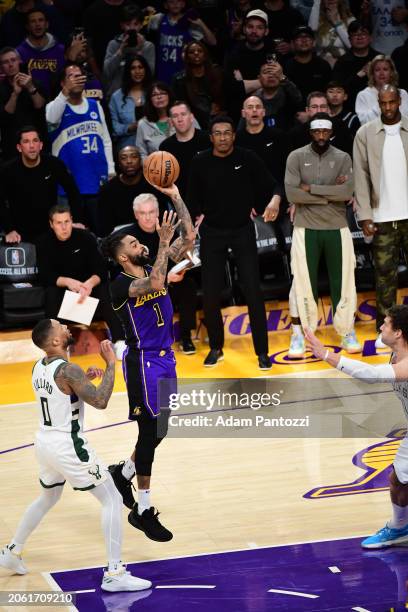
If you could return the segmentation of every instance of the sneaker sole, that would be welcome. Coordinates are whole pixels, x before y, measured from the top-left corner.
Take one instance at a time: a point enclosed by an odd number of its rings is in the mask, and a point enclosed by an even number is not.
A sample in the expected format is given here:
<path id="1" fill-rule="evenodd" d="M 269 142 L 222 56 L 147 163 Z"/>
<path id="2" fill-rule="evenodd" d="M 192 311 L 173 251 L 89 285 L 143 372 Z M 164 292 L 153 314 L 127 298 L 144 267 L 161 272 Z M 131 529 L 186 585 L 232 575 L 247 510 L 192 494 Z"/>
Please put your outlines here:
<path id="1" fill-rule="evenodd" d="M 218 364 L 217 363 L 224 360 L 224 356 L 218 358 L 216 363 L 212 364 L 207 364 L 203 363 L 204 367 L 214 367 Z"/>
<path id="2" fill-rule="evenodd" d="M 287 357 L 290 359 L 301 359 L 305 358 L 306 354 L 306 352 L 297 354 L 291 353 L 289 351 Z"/>
<path id="3" fill-rule="evenodd" d="M 29 572 L 28 571 L 27 569 L 23 570 L 19 570 L 4 563 L 3 564 L 0 560 L 0 567 L 1 567 L 10 571 L 17 575 L 25 575 Z"/>
<path id="4" fill-rule="evenodd" d="M 375 549 L 388 547 L 395 546 L 401 544 L 408 544 L 408 536 L 404 536 L 390 541 L 374 544 L 368 544 L 368 545 L 361 543 L 361 547 L 367 549 Z"/>
<path id="5" fill-rule="evenodd" d="M 130 516 L 128 516 L 128 522 L 135 528 L 141 531 L 150 539 L 154 541 L 161 542 L 165 542 L 169 541 L 174 538 L 172 533 L 170 538 L 163 539 L 159 539 L 155 537 L 154 537 L 148 532 L 140 525 L 136 524 L 135 523 L 131 521 Z"/>
<path id="6" fill-rule="evenodd" d="M 152 587 L 150 586 L 142 586 L 138 588 L 123 588 L 123 587 L 118 589 L 114 588 L 108 588 L 104 585 L 102 583 L 101 588 L 101 589 L 106 592 L 137 592 L 150 589 Z"/>
<path id="7" fill-rule="evenodd" d="M 268 371 L 272 369 L 272 365 L 271 365 L 267 367 L 262 367 L 258 365 L 258 369 L 262 371 Z"/>
<path id="8" fill-rule="evenodd" d="M 188 355 L 196 354 L 196 350 L 194 350 L 186 351 L 181 348 L 180 349 L 180 350 L 183 354 Z"/>

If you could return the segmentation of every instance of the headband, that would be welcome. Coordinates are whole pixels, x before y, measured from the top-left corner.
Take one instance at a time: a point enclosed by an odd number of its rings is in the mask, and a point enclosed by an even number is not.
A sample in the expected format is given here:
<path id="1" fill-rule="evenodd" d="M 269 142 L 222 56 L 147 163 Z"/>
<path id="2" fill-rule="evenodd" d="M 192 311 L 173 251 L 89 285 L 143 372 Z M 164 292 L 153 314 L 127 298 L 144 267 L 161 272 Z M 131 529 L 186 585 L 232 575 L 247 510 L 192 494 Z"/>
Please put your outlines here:
<path id="1" fill-rule="evenodd" d="M 315 119 L 317 120 L 312 120 L 310 124 L 310 128 L 311 130 L 318 129 L 327 129 L 331 130 L 332 128 L 332 123 L 330 120 L 322 119 Z"/>

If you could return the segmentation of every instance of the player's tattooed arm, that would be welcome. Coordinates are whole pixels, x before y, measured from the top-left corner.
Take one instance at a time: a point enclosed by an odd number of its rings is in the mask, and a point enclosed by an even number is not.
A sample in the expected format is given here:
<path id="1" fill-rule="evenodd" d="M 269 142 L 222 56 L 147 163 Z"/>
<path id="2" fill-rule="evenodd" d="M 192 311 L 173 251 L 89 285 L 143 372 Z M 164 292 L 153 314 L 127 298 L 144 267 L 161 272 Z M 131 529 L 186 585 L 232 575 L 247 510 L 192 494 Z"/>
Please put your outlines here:
<path id="1" fill-rule="evenodd" d="M 75 393 L 80 399 L 98 409 L 105 409 L 112 393 L 115 375 L 115 362 L 107 364 L 101 383 L 97 387 L 90 382 L 85 373 L 79 366 L 73 363 L 66 363 L 59 369 L 55 377 L 56 382 L 61 391 L 68 394 Z"/>
<path id="2" fill-rule="evenodd" d="M 181 261 L 186 258 L 187 251 L 194 251 L 194 241 L 186 241 L 183 237 L 179 237 L 172 243 L 169 249 L 169 257 L 173 262 L 177 263 Z"/>
<path id="3" fill-rule="evenodd" d="M 169 197 L 170 197 L 176 210 L 179 219 L 181 223 L 180 230 L 181 236 L 185 242 L 189 242 L 189 246 L 185 247 L 187 251 L 192 245 L 190 244 L 194 242 L 196 236 L 196 232 L 189 212 L 181 196 L 178 188 L 176 184 L 174 184 L 167 188 L 159 187 L 155 187 L 160 191 Z M 174 242 L 172 246 L 174 246 Z"/>
<path id="4" fill-rule="evenodd" d="M 169 253 L 169 245 L 174 233 L 180 222 L 176 222 L 176 214 L 172 211 L 164 213 L 161 227 L 157 219 L 156 224 L 156 229 L 160 239 L 159 247 L 156 259 L 151 271 L 149 277 L 142 279 L 135 279 L 129 286 L 128 293 L 130 297 L 135 297 L 147 294 L 152 291 L 159 291 L 164 288 L 167 276 L 167 269 Z"/>

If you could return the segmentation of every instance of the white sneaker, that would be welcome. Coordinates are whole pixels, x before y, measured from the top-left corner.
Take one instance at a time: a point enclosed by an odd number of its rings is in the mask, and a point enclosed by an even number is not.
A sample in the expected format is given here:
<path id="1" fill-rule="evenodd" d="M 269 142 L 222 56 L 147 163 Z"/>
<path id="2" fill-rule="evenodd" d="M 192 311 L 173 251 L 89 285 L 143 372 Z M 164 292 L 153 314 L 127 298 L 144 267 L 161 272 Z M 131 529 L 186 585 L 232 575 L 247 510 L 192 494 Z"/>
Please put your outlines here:
<path id="1" fill-rule="evenodd" d="M 152 588 L 152 582 L 134 576 L 123 568 L 123 571 L 116 573 L 111 573 L 107 571 L 104 572 L 103 579 L 101 586 L 102 590 L 110 592 L 131 591 L 140 591 Z"/>
<path id="2" fill-rule="evenodd" d="M 288 353 L 288 358 L 295 358 L 299 359 L 304 357 L 306 353 L 305 339 L 302 334 L 292 334 L 291 337 L 290 345 Z"/>
<path id="3" fill-rule="evenodd" d="M 122 360 L 123 354 L 127 346 L 124 340 L 119 340 L 115 342 L 113 346 L 116 357 L 118 360 Z"/>
<path id="4" fill-rule="evenodd" d="M 377 337 L 376 341 L 375 342 L 375 348 L 378 349 L 383 349 L 390 348 L 382 341 L 382 337 L 381 332 Z"/>
<path id="5" fill-rule="evenodd" d="M 21 555 L 14 554 L 7 546 L 0 551 L 0 566 L 8 569 L 19 575 L 25 575 L 28 571 L 22 560 Z"/>
<path id="6" fill-rule="evenodd" d="M 362 352 L 362 347 L 357 338 L 355 330 L 349 333 L 342 337 L 341 347 L 346 350 L 347 353 L 352 354 L 358 353 Z"/>

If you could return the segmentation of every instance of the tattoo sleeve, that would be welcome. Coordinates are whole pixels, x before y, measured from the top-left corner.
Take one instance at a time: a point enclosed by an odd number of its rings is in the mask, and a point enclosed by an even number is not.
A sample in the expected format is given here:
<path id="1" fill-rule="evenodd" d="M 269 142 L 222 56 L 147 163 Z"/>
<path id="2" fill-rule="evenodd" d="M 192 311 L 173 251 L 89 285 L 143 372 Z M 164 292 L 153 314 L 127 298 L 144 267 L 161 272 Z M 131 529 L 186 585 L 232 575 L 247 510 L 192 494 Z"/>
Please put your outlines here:
<path id="1" fill-rule="evenodd" d="M 157 256 L 149 277 L 142 279 L 135 279 L 129 286 L 128 293 L 130 297 L 135 297 L 147 294 L 149 292 L 163 289 L 166 281 L 169 252 L 169 245 L 167 241 L 160 241 Z"/>
<path id="2" fill-rule="evenodd" d="M 174 205 L 178 216 L 178 218 L 181 222 L 180 230 L 181 232 L 181 236 L 183 239 L 191 241 L 194 230 L 190 214 L 183 200 L 180 195 L 178 195 L 172 199 Z"/>
<path id="3" fill-rule="evenodd" d="M 179 236 L 171 245 L 169 251 L 169 257 L 173 262 L 177 263 L 181 261 L 186 258 L 186 252 L 190 250 L 191 252 L 194 248 L 194 241 L 185 239 Z"/>
<path id="4" fill-rule="evenodd" d="M 115 363 L 108 364 L 104 373 L 101 383 L 96 387 L 89 381 L 84 372 L 78 365 L 72 363 L 68 363 L 59 369 L 55 379 L 58 385 L 64 392 L 71 391 L 75 393 L 80 399 L 96 408 L 101 409 L 105 409 L 112 393 L 115 375 Z"/>

